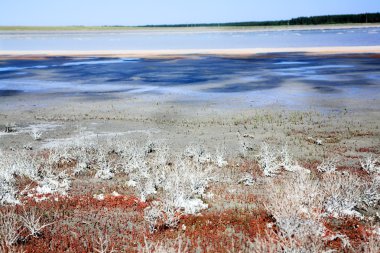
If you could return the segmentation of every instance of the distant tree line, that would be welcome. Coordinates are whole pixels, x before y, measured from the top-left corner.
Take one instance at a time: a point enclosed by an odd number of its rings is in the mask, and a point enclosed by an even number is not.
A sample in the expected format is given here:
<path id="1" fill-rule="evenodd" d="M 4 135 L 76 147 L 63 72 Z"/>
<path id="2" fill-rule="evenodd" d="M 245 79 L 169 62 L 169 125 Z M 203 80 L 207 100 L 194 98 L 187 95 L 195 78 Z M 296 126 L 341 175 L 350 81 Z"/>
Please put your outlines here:
<path id="1" fill-rule="evenodd" d="M 306 17 L 302 17 L 296 18 L 289 20 L 289 24 L 292 25 L 306 25 L 329 24 L 333 24 L 356 23 L 375 23 L 380 22 L 380 13 L 366 13 L 368 14 L 348 15 L 330 15 L 320 16 Z"/>
<path id="2" fill-rule="evenodd" d="M 295 18 L 288 20 L 268 21 L 250 22 L 243 22 L 221 23 L 215 23 L 193 24 L 186 24 L 164 25 L 147 25 L 142 27 L 207 27 L 230 26 L 272 26 L 295 25 L 313 25 L 336 24 L 359 23 L 380 23 L 380 13 L 366 13 L 362 14 L 333 15 L 316 16 L 306 17 L 301 17 Z"/>

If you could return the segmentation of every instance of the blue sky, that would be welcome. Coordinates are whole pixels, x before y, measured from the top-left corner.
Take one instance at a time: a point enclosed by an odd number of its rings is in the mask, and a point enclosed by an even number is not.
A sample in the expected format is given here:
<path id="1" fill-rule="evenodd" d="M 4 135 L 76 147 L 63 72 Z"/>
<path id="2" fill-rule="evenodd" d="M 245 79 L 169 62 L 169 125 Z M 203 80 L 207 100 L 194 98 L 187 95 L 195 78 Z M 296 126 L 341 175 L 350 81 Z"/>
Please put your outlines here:
<path id="1" fill-rule="evenodd" d="M 157 24 L 192 23 L 226 22 L 241 21 L 256 21 L 286 19 L 301 16 L 373 12 L 380 12 L 380 0 L 191 0 L 185 1 L 177 0 L 54 0 L 0 0 L 0 25 L 134 25 Z"/>

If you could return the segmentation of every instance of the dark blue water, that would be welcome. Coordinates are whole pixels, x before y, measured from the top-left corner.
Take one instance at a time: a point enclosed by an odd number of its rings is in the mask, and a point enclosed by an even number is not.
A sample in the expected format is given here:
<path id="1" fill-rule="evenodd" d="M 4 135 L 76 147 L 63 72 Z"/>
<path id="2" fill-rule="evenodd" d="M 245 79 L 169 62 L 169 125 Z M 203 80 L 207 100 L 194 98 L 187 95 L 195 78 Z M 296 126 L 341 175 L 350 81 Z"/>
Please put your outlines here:
<path id="1" fill-rule="evenodd" d="M 335 55 L 314 56 L 301 53 L 278 53 L 274 54 L 261 54 L 246 58 L 235 58 L 208 56 L 192 56 L 168 59 L 120 58 L 86 58 L 54 57 L 38 60 L 0 60 L 0 96 L 13 96 L 28 93 L 45 93 L 80 94 L 84 95 L 129 92 L 154 92 L 173 89 L 184 93 L 193 92 L 205 94 L 218 93 L 249 93 L 267 90 L 270 91 L 285 87 L 300 87 L 310 93 L 321 94 L 333 94 L 337 96 L 349 92 L 358 94 L 363 91 L 378 92 L 380 87 L 380 56 L 375 54 Z"/>

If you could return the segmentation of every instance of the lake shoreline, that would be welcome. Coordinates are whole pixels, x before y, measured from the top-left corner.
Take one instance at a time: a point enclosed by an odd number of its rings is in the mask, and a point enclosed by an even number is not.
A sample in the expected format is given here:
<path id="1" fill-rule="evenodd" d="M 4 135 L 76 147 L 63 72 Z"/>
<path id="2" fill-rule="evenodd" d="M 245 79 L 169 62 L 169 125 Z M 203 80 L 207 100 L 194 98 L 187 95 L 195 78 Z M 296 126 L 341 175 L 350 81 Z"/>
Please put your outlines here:
<path id="1" fill-rule="evenodd" d="M 209 27 L 127 27 L 112 27 L 100 26 L 90 27 L 82 26 L 64 26 L 60 27 L 38 26 L 0 26 L 0 32 L 76 32 L 150 32 L 210 32 L 214 31 L 218 32 L 245 31 L 249 32 L 284 31 L 318 30 L 350 29 L 353 28 L 376 28 L 380 27 L 380 23 L 358 23 L 356 24 L 342 24 L 320 25 L 302 25 L 280 26 L 231 26 Z"/>

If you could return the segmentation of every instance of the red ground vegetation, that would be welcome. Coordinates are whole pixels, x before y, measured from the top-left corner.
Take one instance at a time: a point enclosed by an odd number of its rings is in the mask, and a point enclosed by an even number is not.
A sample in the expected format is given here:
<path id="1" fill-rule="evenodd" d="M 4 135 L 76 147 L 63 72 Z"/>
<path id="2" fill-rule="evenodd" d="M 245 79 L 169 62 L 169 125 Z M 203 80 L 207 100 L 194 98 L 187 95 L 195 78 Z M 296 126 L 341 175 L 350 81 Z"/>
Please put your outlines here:
<path id="1" fill-rule="evenodd" d="M 325 224 L 324 224 L 328 230 L 326 237 L 327 236 L 335 234 L 340 234 L 346 236 L 349 240 L 351 247 L 343 248 L 343 242 L 341 239 L 337 238 L 334 240 L 326 242 L 329 247 L 337 250 L 340 252 L 352 252 L 352 248 L 358 248 L 361 244 L 366 243 L 371 234 L 371 229 L 363 222 L 356 218 L 348 217 L 341 219 L 333 219 L 335 218 L 326 219 Z"/>

